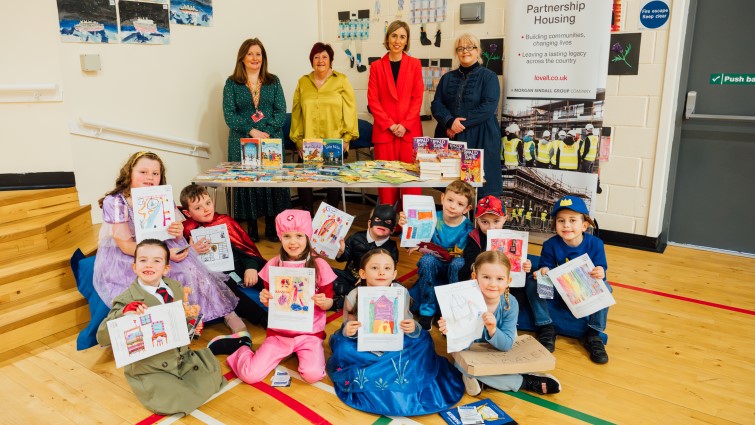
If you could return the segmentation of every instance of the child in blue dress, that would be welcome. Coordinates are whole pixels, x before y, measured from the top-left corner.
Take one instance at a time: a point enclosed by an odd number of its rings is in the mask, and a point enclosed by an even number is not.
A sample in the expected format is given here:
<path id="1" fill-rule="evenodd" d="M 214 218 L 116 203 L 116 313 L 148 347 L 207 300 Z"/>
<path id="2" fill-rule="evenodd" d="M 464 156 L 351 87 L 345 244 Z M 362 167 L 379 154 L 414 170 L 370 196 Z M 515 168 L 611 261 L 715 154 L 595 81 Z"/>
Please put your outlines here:
<path id="1" fill-rule="evenodd" d="M 432 338 L 410 317 L 403 319 L 399 325 L 404 332 L 404 347 L 402 351 L 386 352 L 357 352 L 357 333 L 362 324 L 356 320 L 357 288 L 349 293 L 344 304 L 345 320 L 342 330 L 332 335 L 329 341 L 333 353 L 326 365 L 326 370 L 333 382 L 337 396 L 346 404 L 356 409 L 377 414 L 407 416 L 431 414 L 447 409 L 456 404 L 463 395 L 463 385 L 460 375 L 446 359 L 436 354 Z M 394 281 L 396 274 L 396 262 L 387 250 L 379 248 L 370 251 L 362 257 L 359 272 L 361 280 L 368 286 L 398 286 Z"/>

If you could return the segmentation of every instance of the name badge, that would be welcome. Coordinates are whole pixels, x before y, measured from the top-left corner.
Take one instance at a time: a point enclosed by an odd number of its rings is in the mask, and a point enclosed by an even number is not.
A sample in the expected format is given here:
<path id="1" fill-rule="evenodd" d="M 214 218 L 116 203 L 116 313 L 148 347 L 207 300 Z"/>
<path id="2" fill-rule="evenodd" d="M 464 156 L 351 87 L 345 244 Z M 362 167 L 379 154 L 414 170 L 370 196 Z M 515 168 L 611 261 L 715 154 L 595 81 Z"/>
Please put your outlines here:
<path id="1" fill-rule="evenodd" d="M 265 117 L 263 113 L 259 110 L 258 109 L 251 117 L 252 119 L 255 123 L 260 121 L 261 120 Z"/>

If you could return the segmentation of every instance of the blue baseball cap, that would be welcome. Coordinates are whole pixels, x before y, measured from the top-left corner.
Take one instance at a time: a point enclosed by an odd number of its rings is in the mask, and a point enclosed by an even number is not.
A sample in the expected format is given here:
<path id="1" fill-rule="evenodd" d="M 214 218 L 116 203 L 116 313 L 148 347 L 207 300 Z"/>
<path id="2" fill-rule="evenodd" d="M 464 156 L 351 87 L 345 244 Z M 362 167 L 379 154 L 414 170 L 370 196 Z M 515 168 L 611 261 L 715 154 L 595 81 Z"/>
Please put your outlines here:
<path id="1" fill-rule="evenodd" d="M 555 203 L 551 213 L 551 217 L 556 217 L 556 215 L 560 210 L 567 209 L 584 215 L 586 220 L 592 225 L 594 226 L 594 223 L 589 214 L 589 211 L 583 199 L 576 196 L 569 195 L 561 198 Z"/>

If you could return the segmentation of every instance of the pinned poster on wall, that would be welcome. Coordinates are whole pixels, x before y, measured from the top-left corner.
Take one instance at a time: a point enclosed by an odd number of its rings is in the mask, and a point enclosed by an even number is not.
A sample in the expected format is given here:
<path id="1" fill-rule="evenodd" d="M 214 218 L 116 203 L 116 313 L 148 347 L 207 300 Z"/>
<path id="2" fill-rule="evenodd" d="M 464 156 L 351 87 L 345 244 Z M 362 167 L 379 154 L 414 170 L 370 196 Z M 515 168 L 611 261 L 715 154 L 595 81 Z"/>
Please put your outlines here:
<path id="1" fill-rule="evenodd" d="M 611 2 L 591 2 L 583 1 L 554 4 L 545 4 L 537 0 L 507 0 L 505 22 L 507 46 L 505 98 L 575 99 L 596 99 L 596 93 L 604 66 L 601 62 L 603 45 L 607 45 L 612 8 Z"/>

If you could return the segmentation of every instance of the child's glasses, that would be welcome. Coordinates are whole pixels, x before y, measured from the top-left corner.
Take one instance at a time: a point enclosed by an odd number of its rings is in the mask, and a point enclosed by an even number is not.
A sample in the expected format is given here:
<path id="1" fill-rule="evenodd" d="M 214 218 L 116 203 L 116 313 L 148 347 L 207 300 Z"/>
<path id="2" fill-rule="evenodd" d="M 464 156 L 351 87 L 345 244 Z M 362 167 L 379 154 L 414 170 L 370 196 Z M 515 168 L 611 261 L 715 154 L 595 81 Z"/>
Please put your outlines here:
<path id="1" fill-rule="evenodd" d="M 461 46 L 456 48 L 456 52 L 459 53 L 466 52 L 470 52 L 475 49 L 477 49 L 477 46 Z"/>

